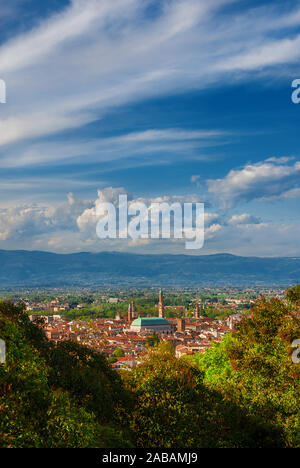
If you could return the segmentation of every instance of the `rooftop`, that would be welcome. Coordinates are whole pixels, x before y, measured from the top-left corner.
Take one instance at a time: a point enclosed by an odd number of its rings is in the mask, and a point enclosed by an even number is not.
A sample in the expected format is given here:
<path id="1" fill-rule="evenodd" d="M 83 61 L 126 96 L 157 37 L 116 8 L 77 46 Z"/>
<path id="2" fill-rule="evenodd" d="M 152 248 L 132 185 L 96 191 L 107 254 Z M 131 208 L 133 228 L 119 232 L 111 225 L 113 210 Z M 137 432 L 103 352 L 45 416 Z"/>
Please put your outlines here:
<path id="1" fill-rule="evenodd" d="M 151 318 L 145 317 L 147 318 L 139 318 L 135 319 L 132 323 L 132 326 L 152 326 L 169 325 L 168 321 L 164 318 L 156 317 L 149 317 Z"/>

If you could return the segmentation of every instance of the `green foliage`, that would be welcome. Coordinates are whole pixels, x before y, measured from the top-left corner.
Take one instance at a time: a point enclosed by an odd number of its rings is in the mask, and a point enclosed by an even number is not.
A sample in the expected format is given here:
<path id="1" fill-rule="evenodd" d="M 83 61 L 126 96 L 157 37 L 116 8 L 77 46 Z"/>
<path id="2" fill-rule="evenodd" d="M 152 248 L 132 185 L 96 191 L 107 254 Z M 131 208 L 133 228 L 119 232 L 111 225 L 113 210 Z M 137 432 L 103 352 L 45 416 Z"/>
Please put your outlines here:
<path id="1" fill-rule="evenodd" d="M 130 427 L 135 437 L 135 443 L 138 447 L 149 448 L 170 448 L 236 447 L 257 447 L 280 446 L 280 438 L 278 434 L 266 425 L 258 425 L 255 420 L 246 417 L 239 407 L 226 400 L 217 392 L 209 390 L 203 383 L 203 373 L 183 359 L 176 359 L 173 347 L 167 342 L 162 342 L 155 348 L 150 348 L 143 364 L 124 376 L 127 388 L 133 393 L 136 403 L 129 420 Z"/>
<path id="2" fill-rule="evenodd" d="M 125 353 L 123 349 L 119 347 L 117 347 L 114 352 L 113 355 L 116 357 L 124 357 L 125 355 Z"/>
<path id="3" fill-rule="evenodd" d="M 228 334 L 221 342 L 213 344 L 204 354 L 176 359 L 174 346 L 166 341 L 160 341 L 157 336 L 148 337 L 147 346 L 142 363 L 131 371 L 117 373 L 109 366 L 123 351 L 117 348 L 109 363 L 104 356 L 74 342 L 63 342 L 56 345 L 46 339 L 43 330 L 30 322 L 22 305 L 0 302 L 0 336 L 7 344 L 7 363 L 0 366 L 0 447 L 100 447 L 107 448 L 136 446 L 145 448 L 260 447 L 299 447 L 300 393 L 299 382 L 300 378 L 299 365 L 293 363 L 291 357 L 293 340 L 300 337 L 300 329 L 297 305 L 297 289 L 287 295 L 291 306 L 276 299 L 269 301 L 262 299 L 256 303 L 251 317 L 245 317 L 237 326 L 233 334 Z"/>
<path id="4" fill-rule="evenodd" d="M 269 302 L 262 298 L 253 309 L 251 318 L 243 318 L 233 335 L 206 352 L 204 357 L 194 358 L 199 368 L 205 371 L 205 381 L 209 383 L 210 388 L 220 390 L 225 398 L 229 399 L 245 411 L 248 416 L 254 417 L 259 421 L 268 421 L 273 428 L 280 431 L 286 447 L 300 447 L 299 437 L 300 407 L 299 402 L 300 388 L 299 384 L 300 378 L 299 366 L 293 363 L 291 359 L 291 342 L 300 336 L 300 327 L 299 320 L 285 304 L 275 298 Z"/>
<path id="5" fill-rule="evenodd" d="M 146 345 L 150 347 L 153 347 L 158 345 L 160 341 L 159 336 L 155 333 L 151 334 L 153 335 L 147 337 L 146 340 Z"/>
<path id="6" fill-rule="evenodd" d="M 109 358 L 108 357 L 108 361 L 111 365 L 112 364 L 117 362 L 117 358 L 113 356 Z"/>
<path id="7" fill-rule="evenodd" d="M 227 347 L 232 339 L 232 334 L 227 334 L 222 341 L 218 342 L 214 342 L 211 347 L 208 348 L 204 354 L 198 353 L 193 356 L 188 356 L 184 358 L 193 363 L 199 369 L 204 372 L 204 383 L 210 383 L 215 381 L 216 377 L 219 379 L 225 379 L 229 377 L 232 371 L 231 365 L 226 352 Z"/>
<path id="8" fill-rule="evenodd" d="M 6 342 L 7 352 L 7 363 L 0 366 L 0 447 L 11 447 L 15 448 L 30 447 L 109 447 L 131 446 L 129 441 L 122 439 L 121 431 L 114 428 L 120 406 L 125 407 L 125 398 L 122 383 L 119 376 L 111 370 L 103 356 L 71 342 L 62 343 L 56 346 L 45 338 L 43 331 L 29 321 L 22 306 L 16 307 L 9 303 L 0 303 L 0 336 Z"/>
<path id="9" fill-rule="evenodd" d="M 286 297 L 289 302 L 295 304 L 300 301 L 300 284 L 299 284 L 294 287 L 286 291 Z"/>

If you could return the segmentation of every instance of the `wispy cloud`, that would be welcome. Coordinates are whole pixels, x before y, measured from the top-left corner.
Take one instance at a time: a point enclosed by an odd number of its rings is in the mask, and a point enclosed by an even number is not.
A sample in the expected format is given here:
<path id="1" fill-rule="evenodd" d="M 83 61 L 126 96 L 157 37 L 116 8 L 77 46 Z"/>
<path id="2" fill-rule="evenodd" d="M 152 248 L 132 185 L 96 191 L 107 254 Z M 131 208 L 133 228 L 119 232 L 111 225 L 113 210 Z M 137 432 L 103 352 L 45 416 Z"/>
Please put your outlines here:
<path id="1" fill-rule="evenodd" d="M 0 70 L 8 85 L 9 98 L 5 113 L 0 122 L 0 145 L 5 145 L 22 140 L 40 137 L 71 128 L 79 127 L 99 119 L 112 108 L 149 97 L 208 86 L 222 82 L 229 71 L 233 73 L 238 69 L 246 71 L 283 63 L 287 65 L 297 62 L 299 55 L 298 38 L 294 28 L 300 25 L 299 7 L 283 15 L 279 7 L 259 8 L 253 13 L 251 7 L 230 15 L 222 14 L 233 0 L 212 0 L 208 2 L 192 0 L 170 0 L 161 2 L 161 13 L 154 18 L 146 16 L 145 11 L 150 1 L 120 0 L 73 0 L 68 8 L 41 23 L 38 27 L 4 44 L 0 49 Z M 275 37 L 280 29 L 282 38 Z"/>
<path id="2" fill-rule="evenodd" d="M 170 129 L 160 130 L 152 129 L 146 131 L 136 132 L 110 137 L 87 140 L 77 140 L 73 142 L 60 141 L 54 142 L 35 143 L 24 149 L 23 144 L 20 148 L 13 147 L 6 150 L 5 155 L 0 161 L 0 167 L 22 167 L 30 165 L 44 165 L 73 163 L 76 159 L 84 157 L 82 160 L 84 164 L 88 162 L 98 162 L 116 161 L 122 159 L 131 159 L 139 156 L 139 164 L 144 164 L 146 159 L 149 165 L 156 153 L 163 154 L 172 161 L 187 154 L 190 159 L 197 155 L 197 159 L 207 159 L 205 155 L 200 156 L 203 148 L 225 144 L 224 138 L 228 133 L 216 130 L 195 130 L 187 131 L 180 129 Z"/>
<path id="3" fill-rule="evenodd" d="M 99 173 L 110 165 L 119 168 L 192 160 L 203 161 L 215 157 L 207 148 L 225 145 L 229 134 L 217 128 L 194 128 L 184 129 L 182 123 L 173 123 L 174 128 L 167 128 L 164 122 L 143 121 L 142 125 L 126 125 L 123 135 L 113 127 L 108 137 L 99 124 L 99 134 L 89 132 L 88 124 L 104 119 L 122 106 L 131 105 L 153 98 L 219 86 L 238 80 L 250 80 L 262 73 L 264 78 L 288 75 L 300 62 L 300 2 L 269 2 L 254 8 L 250 3 L 231 0 L 88 0 L 71 0 L 64 9 L 0 45 L 0 74 L 7 84 L 7 104 L 1 108 L 0 126 L 1 168 L 9 176 L 0 183 L 1 194 L 28 192 L 35 200 L 42 191 L 67 191 L 87 186 L 93 190 L 98 183 L 85 179 L 83 172 L 94 169 L 83 164 L 99 165 Z M 143 245 L 115 244 L 100 246 L 89 217 L 95 207 L 96 199 L 85 202 L 71 197 L 61 206 L 33 204 L 24 198 L 23 203 L 2 207 L 0 214 L 0 234 L 2 248 L 44 248 L 58 251 L 113 249 L 143 249 L 178 252 L 178 245 L 161 243 Z M 207 181 L 208 192 L 224 207 L 229 208 L 254 200 L 287 200 L 300 197 L 300 163 L 292 157 L 274 157 L 230 170 L 230 163 Z M 273 254 L 283 242 L 297 244 L 298 229 L 288 225 L 270 225 L 251 213 L 232 214 L 230 208 L 226 214 L 206 213 L 207 249 L 226 250 L 235 253 L 246 253 Z M 206 176 L 200 176 L 202 168 L 198 164 L 184 175 L 198 189 L 203 189 Z M 51 166 L 81 164 L 74 177 L 58 173 Z M 20 2 L 6 3 L 4 11 L 0 0 L 0 8 L 7 19 L 15 10 Z M 154 3 L 159 6 L 155 15 L 147 15 L 148 8 Z M 43 178 L 41 165 L 51 169 Z M 72 132 L 65 136 L 64 131 L 78 129 L 78 133 Z M 297 251 L 291 244 L 290 253 Z M 110 181 L 102 181 L 106 187 Z"/>

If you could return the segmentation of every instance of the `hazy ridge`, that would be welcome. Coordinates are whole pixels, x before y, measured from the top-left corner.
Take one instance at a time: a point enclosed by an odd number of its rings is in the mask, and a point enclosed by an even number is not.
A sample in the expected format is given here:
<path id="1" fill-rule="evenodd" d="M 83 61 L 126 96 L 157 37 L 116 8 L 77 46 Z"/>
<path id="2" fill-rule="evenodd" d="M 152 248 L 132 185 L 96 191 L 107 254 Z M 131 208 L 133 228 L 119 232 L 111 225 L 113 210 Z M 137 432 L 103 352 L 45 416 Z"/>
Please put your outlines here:
<path id="1" fill-rule="evenodd" d="M 272 258 L 242 257 L 224 254 L 196 256 L 180 255 L 139 255 L 115 252 L 59 254 L 37 251 L 8 251 L 0 250 L 0 287 L 15 286 L 40 286 L 45 287 L 103 285 L 181 285 L 270 285 L 289 285 L 300 281 L 300 258 L 288 258 L 284 257 Z"/>

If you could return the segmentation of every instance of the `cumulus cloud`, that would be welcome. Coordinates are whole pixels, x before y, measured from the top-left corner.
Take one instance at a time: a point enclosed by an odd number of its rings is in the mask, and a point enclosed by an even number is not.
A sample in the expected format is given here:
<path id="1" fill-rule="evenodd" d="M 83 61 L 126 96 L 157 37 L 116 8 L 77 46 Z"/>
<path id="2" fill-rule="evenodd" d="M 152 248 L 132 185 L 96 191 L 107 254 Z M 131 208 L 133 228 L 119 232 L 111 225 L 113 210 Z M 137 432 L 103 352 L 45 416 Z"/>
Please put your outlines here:
<path id="1" fill-rule="evenodd" d="M 78 227 L 80 231 L 88 234 L 92 234 L 92 237 L 95 237 L 96 233 L 96 225 L 99 218 L 99 206 L 103 203 L 111 203 L 115 206 L 119 205 L 118 204 L 120 195 L 127 194 L 124 188 L 117 188 L 109 187 L 98 191 L 98 198 L 93 202 L 92 206 L 84 210 L 78 217 L 76 221 Z M 131 197 L 129 194 L 129 200 Z"/>
<path id="2" fill-rule="evenodd" d="M 0 245 L 4 248 L 10 248 L 17 244 L 18 248 L 30 244 L 31 248 L 43 248 L 47 250 L 69 251 L 82 249 L 95 250 L 125 250 L 137 245 L 141 247 L 153 242 L 132 242 L 131 238 L 126 239 L 104 240 L 98 238 L 96 232 L 97 223 L 102 216 L 99 209 L 102 203 L 112 203 L 115 207 L 118 218 L 119 196 L 126 195 L 128 200 L 129 208 L 142 203 L 146 208 L 146 220 L 150 219 L 150 212 L 156 209 L 158 204 L 162 204 L 163 210 L 168 211 L 168 206 L 173 204 L 194 203 L 201 202 L 199 195 L 179 196 L 163 196 L 151 198 L 135 198 L 122 187 L 108 187 L 98 191 L 96 200 L 90 201 L 83 201 L 77 198 L 73 193 L 69 193 L 67 202 L 62 204 L 45 206 L 36 204 L 18 205 L 0 210 Z M 205 213 L 205 223 L 208 228 L 217 220 L 218 215 L 214 213 Z M 129 217 L 128 221 L 137 218 L 139 213 Z M 162 243 L 163 247 L 166 248 L 166 243 Z"/>
<path id="3" fill-rule="evenodd" d="M 270 200 L 276 197 L 283 197 L 292 190 L 296 188 L 300 183 L 300 161 L 293 164 L 282 163 L 282 159 L 272 161 L 268 160 L 253 164 L 248 164 L 241 169 L 231 170 L 224 179 L 207 180 L 208 191 L 216 197 L 223 206 L 228 207 L 232 207 L 253 200 Z M 292 193 L 296 195 L 298 191 Z"/>
<path id="4" fill-rule="evenodd" d="M 300 256 L 299 242 L 300 228 L 300 224 L 275 224 L 262 222 L 258 224 L 229 224 L 219 225 L 217 229 L 206 238 L 206 242 L 204 252 L 209 253 L 225 252 L 237 255 L 248 256 L 260 256 L 264 257 L 281 256 Z"/>
<path id="5" fill-rule="evenodd" d="M 110 239 L 99 239 L 96 234 L 96 226 L 99 219 L 97 208 L 101 202 L 110 202 L 118 207 L 119 195 L 126 193 L 124 188 L 107 187 L 98 191 L 97 199 L 88 201 L 82 201 L 70 193 L 67 202 L 55 206 L 51 205 L 26 204 L 0 209 L 0 248 L 7 249 L 22 248 L 44 250 L 66 253 L 82 251 L 123 251 L 137 253 L 161 253 L 186 254 L 185 243 L 184 239 Z M 274 256 L 293 255 L 300 255 L 298 239 L 300 232 L 300 228 L 298 224 L 290 225 L 265 223 L 249 213 L 237 214 L 227 218 L 225 215 L 206 211 L 205 216 L 205 243 L 203 249 L 188 252 L 193 255 L 200 255 L 205 253 L 226 252 L 242 255 Z M 144 202 L 150 210 L 152 203 L 182 203 L 187 202 L 194 203 L 202 201 L 198 195 L 185 196 L 165 196 L 150 198 L 135 198 L 129 195 L 129 204 Z"/>
<path id="6" fill-rule="evenodd" d="M 5 241 L 10 241 L 14 240 L 21 241 L 27 239 L 35 238 L 40 235 L 45 234 L 51 235 L 53 233 L 59 231 L 77 231 L 77 218 L 91 203 L 83 201 L 77 199 L 71 192 L 68 196 L 68 202 L 55 206 L 44 206 L 36 204 L 22 204 L 0 209 L 0 240 Z"/>
<path id="7" fill-rule="evenodd" d="M 205 240 L 206 242 L 210 239 L 215 237 L 216 233 L 221 230 L 222 230 L 222 225 L 217 223 L 213 223 L 215 224 L 212 224 L 208 227 L 205 230 Z"/>
<path id="8" fill-rule="evenodd" d="M 289 3 L 284 9 L 274 1 L 256 8 L 248 2 L 234 9 L 235 0 L 161 0 L 155 15 L 146 14 L 153 0 L 70 0 L 65 8 L 16 36 L 3 41 L 0 46 L 0 71 L 8 86 L 8 100 L 0 119 L 0 144 L 3 148 L 0 163 L 2 169 L 83 161 L 98 162 L 119 161 L 126 158 L 134 165 L 147 163 L 157 155 L 163 163 L 187 156 L 205 159 L 199 148 L 219 144 L 225 134 L 215 129 L 151 128 L 111 137 L 89 138 L 84 129 L 87 124 L 104 118 L 113 109 L 159 96 L 209 87 L 251 78 L 255 70 L 273 78 L 275 69 L 287 77 L 299 61 L 300 1 Z M 95 238 L 96 208 L 101 201 L 116 201 L 122 189 L 109 188 L 99 191 L 96 200 L 82 201 L 70 195 L 67 203 L 59 205 L 21 204 L 0 209 L 0 241 L 2 247 L 36 247 L 62 251 L 130 248 L 128 243 L 101 243 Z M 271 158 L 234 169 L 222 178 L 207 181 L 208 190 L 224 207 L 232 207 L 253 200 L 291 199 L 300 197 L 299 162 L 288 156 Z M 233 251 L 248 243 L 250 247 L 259 240 L 271 253 L 271 239 L 278 248 L 280 235 L 287 242 L 294 240 L 292 227 L 267 225 L 248 213 L 231 216 L 206 213 L 205 222 L 208 248 Z M 156 249 L 177 249 L 176 243 L 160 242 L 155 243 L 133 242 L 131 248 L 148 248 L 152 254 Z M 4 190 L 16 189 L 17 182 L 25 190 L 32 182 L 26 176 L 18 181 L 3 180 L 0 187 Z M 131 198 L 131 202 L 188 201 L 185 196 L 148 198 Z M 7 19 L 24 1 L 12 0 L 0 8 Z M 82 128 L 80 140 L 64 139 L 63 130 Z M 199 188 L 201 178 L 195 173 L 190 181 Z M 207 201 L 195 194 L 190 201 Z M 41 139 L 59 133 L 60 139 Z M 66 183 L 65 190 L 74 189 Z"/>
<path id="9" fill-rule="evenodd" d="M 143 197 L 134 198 L 130 193 L 129 195 L 123 187 L 117 188 L 110 187 L 104 189 L 98 190 L 98 198 L 93 202 L 93 206 L 84 210 L 82 214 L 77 219 L 77 225 L 81 232 L 89 233 L 93 235 L 95 232 L 95 227 L 99 219 L 105 215 L 98 215 L 102 211 L 98 209 L 102 203 L 112 203 L 116 209 L 117 219 L 118 221 L 119 195 L 127 195 L 128 207 L 133 207 L 138 204 L 143 204 L 146 209 L 146 219 L 150 218 L 152 212 L 158 211 L 158 203 L 164 212 L 168 212 L 168 207 L 174 204 L 178 204 L 182 207 L 184 203 L 202 203 L 200 195 L 176 196 L 178 195 L 168 196 L 151 197 L 147 198 Z M 209 224 L 217 218 L 217 214 L 212 214 L 206 213 L 206 219 Z M 137 213 L 137 215 L 130 218 L 133 219 L 140 217 L 140 213 Z M 175 215 L 172 211 L 171 216 Z M 182 214 L 184 212 L 182 208 Z"/>

